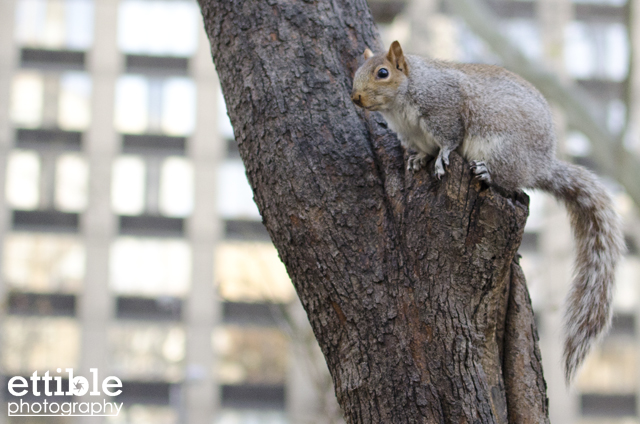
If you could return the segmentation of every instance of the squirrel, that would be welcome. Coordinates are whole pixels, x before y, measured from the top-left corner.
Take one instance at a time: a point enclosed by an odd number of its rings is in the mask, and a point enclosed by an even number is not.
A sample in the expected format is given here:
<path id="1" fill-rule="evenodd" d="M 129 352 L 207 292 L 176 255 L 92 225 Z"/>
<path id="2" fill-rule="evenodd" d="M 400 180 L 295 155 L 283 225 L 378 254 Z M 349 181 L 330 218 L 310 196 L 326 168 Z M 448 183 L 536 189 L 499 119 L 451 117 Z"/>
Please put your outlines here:
<path id="1" fill-rule="evenodd" d="M 452 63 L 404 54 L 399 42 L 395 40 L 386 53 L 374 55 L 368 48 L 364 52 L 365 63 L 356 71 L 353 82 L 352 101 L 363 109 L 381 112 L 391 129 L 397 133 L 403 146 L 418 152 L 408 158 L 408 170 L 416 172 L 426 165 L 428 156 L 435 157 L 434 174 L 439 180 L 444 175 L 451 151 L 457 151 L 469 162 L 473 174 L 478 179 L 510 191 L 531 188 L 549 192 L 566 205 L 576 243 L 575 276 L 566 300 L 564 320 L 564 370 L 568 385 L 594 342 L 607 332 L 611 322 L 612 310 L 611 306 L 616 264 L 625 250 L 621 220 L 606 189 L 588 169 L 555 158 L 556 141 L 550 108 L 542 94 L 523 78 L 503 68 L 494 65 Z"/>

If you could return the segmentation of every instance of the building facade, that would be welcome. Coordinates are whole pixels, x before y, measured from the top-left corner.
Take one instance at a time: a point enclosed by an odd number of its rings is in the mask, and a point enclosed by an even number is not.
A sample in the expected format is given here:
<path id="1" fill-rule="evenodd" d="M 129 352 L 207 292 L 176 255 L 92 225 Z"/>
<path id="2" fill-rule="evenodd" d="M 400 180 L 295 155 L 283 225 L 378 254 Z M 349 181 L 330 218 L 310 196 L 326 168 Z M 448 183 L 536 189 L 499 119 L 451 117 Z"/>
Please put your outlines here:
<path id="1" fill-rule="evenodd" d="M 4 0 L 0 1 L 0 207 L 1 270 L 0 369 L 3 380 L 1 423 L 215 423 L 222 424 L 339 423 L 340 415 L 325 366 L 284 269 L 262 225 L 236 147 L 195 0 Z M 573 390 L 566 390 L 560 369 L 562 300 L 571 277 L 572 241 L 564 209 L 546 196 L 532 192 L 531 214 L 521 250 L 539 327 L 553 423 L 640 424 L 638 408 L 640 369 L 639 323 L 640 237 L 636 206 L 616 181 L 606 181 L 626 222 L 629 251 L 620 268 L 613 331 L 589 358 Z M 613 133 L 624 131 L 627 112 L 638 108 L 628 89 L 636 68 L 631 67 L 630 6 L 622 0 L 572 2 L 568 0 L 487 0 L 504 34 L 535 61 L 547 64 L 563 80 L 573 80 L 590 93 L 597 113 Z M 47 372 L 64 377 L 67 367 L 84 376 L 97 367 L 101 376 L 114 375 L 122 379 L 124 409 L 117 417 L 7 418 L 7 402 L 15 400 L 6 389 L 8 378 Z M 447 3 L 434 0 L 370 0 L 386 44 L 398 38 L 409 51 L 451 60 L 503 63 L 459 18 L 450 13 Z M 560 155 L 598 170 L 587 137 L 565 124 L 564 111 L 554 108 L 561 142 Z"/>
<path id="2" fill-rule="evenodd" d="M 244 423 L 323 422 L 314 415 L 332 401 L 316 400 L 314 380 L 326 386 L 326 370 L 314 379 L 305 374 L 318 357 L 312 346 L 310 356 L 294 341 L 309 330 L 295 305 L 293 288 L 262 224 L 238 156 L 196 1 L 190 0 L 5 0 L 0 6 L 2 37 L 0 51 L 0 121 L 1 169 L 0 236 L 2 240 L 2 333 L 3 420 L 8 422 L 173 423 Z M 94 367 L 103 376 L 114 375 L 122 380 L 124 408 L 117 417 L 28 418 L 7 416 L 7 403 L 17 399 L 6 390 L 8 378 L 50 371 L 68 385 L 66 368 L 86 377 Z M 61 402 L 70 398 L 52 396 L 49 401 Z"/>

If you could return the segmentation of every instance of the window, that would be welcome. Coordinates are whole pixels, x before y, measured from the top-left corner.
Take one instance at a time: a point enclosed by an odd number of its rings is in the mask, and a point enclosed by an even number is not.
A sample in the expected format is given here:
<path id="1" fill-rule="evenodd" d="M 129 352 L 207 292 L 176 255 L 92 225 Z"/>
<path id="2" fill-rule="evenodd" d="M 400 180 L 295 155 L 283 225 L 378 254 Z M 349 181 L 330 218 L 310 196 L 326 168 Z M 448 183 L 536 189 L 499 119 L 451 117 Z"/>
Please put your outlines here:
<path id="1" fill-rule="evenodd" d="M 187 159 L 178 157 L 169 157 L 163 161 L 161 169 L 160 183 L 159 204 L 160 211 L 163 215 L 177 217 L 184 217 L 189 215 L 193 209 L 193 204 L 194 178 L 192 165 Z"/>
<path id="2" fill-rule="evenodd" d="M 640 258 L 637 256 L 627 255 L 621 260 L 616 273 L 616 288 L 613 301 L 616 312 L 635 313 L 638 307 L 638 281 L 640 278 Z"/>
<path id="3" fill-rule="evenodd" d="M 118 131 L 130 134 L 153 133 L 160 133 L 173 136 L 182 136 L 191 134 L 195 128 L 196 105 L 196 92 L 194 83 L 191 79 L 184 77 L 148 77 L 140 75 L 124 75 L 119 78 L 116 87 L 115 114 L 115 125 Z"/>
<path id="4" fill-rule="evenodd" d="M 280 260 L 274 246 L 270 243 L 248 242 L 227 242 L 219 244 L 216 251 L 215 264 L 216 273 L 215 278 L 220 296 L 225 300 L 237 302 L 253 302 L 262 301 L 286 303 L 292 300 L 294 296 L 294 290 L 284 266 Z"/>
<path id="5" fill-rule="evenodd" d="M 58 124 L 61 129 L 72 131 L 81 131 L 89 127 L 91 116 L 91 107 L 90 103 L 91 93 L 91 80 L 88 74 L 80 72 L 66 72 L 61 75 L 60 80 L 58 104 Z"/>
<path id="6" fill-rule="evenodd" d="M 286 401 L 286 393 L 284 384 L 271 385 L 267 384 L 240 384 L 236 385 L 222 385 L 220 390 L 221 406 L 226 410 L 245 411 L 249 410 L 253 411 L 260 410 L 281 411 L 285 409 Z"/>
<path id="7" fill-rule="evenodd" d="M 626 121 L 627 108 L 625 103 L 619 99 L 612 99 L 607 106 L 607 126 L 610 132 L 614 134 L 620 134 L 625 127 Z"/>
<path id="8" fill-rule="evenodd" d="M 140 405 L 135 404 L 130 406 L 126 404 L 117 417 L 113 417 L 107 418 L 107 423 L 112 424 L 178 424 L 178 415 L 172 408 L 164 406 Z"/>
<path id="9" fill-rule="evenodd" d="M 59 235 L 18 233 L 12 233 L 5 237 L 3 253 L 3 275 L 6 282 L 11 289 L 27 292 L 62 292 L 73 293 L 80 291 L 85 272 L 85 251 L 83 245 L 76 237 Z"/>
<path id="10" fill-rule="evenodd" d="M 218 90 L 218 113 L 217 120 L 219 131 L 220 136 L 225 139 L 234 139 L 234 131 L 229 118 L 227 109 L 225 101 L 221 90 Z"/>
<path id="11" fill-rule="evenodd" d="M 38 71 L 21 70 L 14 77 L 12 86 L 11 109 L 11 119 L 16 126 L 22 128 L 38 128 L 44 125 L 57 127 L 67 131 L 82 131 L 88 128 L 91 118 L 91 78 L 85 72 L 70 71 L 57 74 L 44 74 Z M 48 105 L 56 105 L 57 115 L 44 119 L 45 102 Z"/>
<path id="12" fill-rule="evenodd" d="M 635 392 L 637 384 L 636 378 L 637 364 L 637 348 L 632 340 L 615 340 L 609 339 L 603 344 L 597 347 L 586 358 L 584 367 L 578 376 L 576 385 L 580 392 L 599 393 L 628 393 Z"/>
<path id="13" fill-rule="evenodd" d="M 38 154 L 32 151 L 14 150 L 9 155 L 7 160 L 6 193 L 6 199 L 10 206 L 16 209 L 30 210 L 37 209 L 39 202 L 40 162 Z"/>
<path id="14" fill-rule="evenodd" d="M 541 230 L 544 224 L 545 214 L 545 203 L 555 201 L 549 194 L 540 191 L 532 190 L 524 190 L 530 199 L 529 214 L 526 224 L 525 231 L 534 232 Z"/>
<path id="15" fill-rule="evenodd" d="M 181 327 L 174 325 L 163 325 L 144 323 L 127 323 L 115 325 L 109 332 L 113 372 L 121 378 L 131 380 L 162 380 L 175 382 L 183 379 L 183 363 L 185 355 L 185 333 Z"/>
<path id="16" fill-rule="evenodd" d="M 111 191 L 112 207 L 115 213 L 122 215 L 137 215 L 143 213 L 145 202 L 145 193 L 146 169 L 144 161 L 140 158 L 135 156 L 121 156 L 114 161 L 113 167 Z"/>
<path id="17" fill-rule="evenodd" d="M 14 150 L 8 156 L 6 184 L 5 190 L 7 202 L 12 208 L 20 210 L 34 210 L 41 207 L 48 208 L 54 205 L 57 210 L 65 212 L 82 212 L 87 206 L 88 167 L 86 160 L 78 153 L 63 153 L 57 156 L 46 151 L 43 158 L 36 151 L 22 150 Z M 51 186 L 54 192 L 40 193 L 42 181 L 55 181 Z M 50 205 L 48 200 L 42 205 L 41 195 L 48 199 L 53 196 L 54 204 Z M 41 175 L 43 161 L 52 165 L 44 167 L 45 175 Z M 42 187 L 46 189 L 50 186 L 46 183 Z"/>
<path id="18" fill-rule="evenodd" d="M 621 24 L 589 23 L 573 21 L 567 26 L 565 34 L 565 65 L 568 72 L 573 77 L 583 79 L 595 78 L 621 81 L 626 77 L 628 70 L 628 40 L 625 26 Z"/>
<path id="19" fill-rule="evenodd" d="M 191 161 L 182 157 L 172 156 L 165 158 L 149 158 L 145 161 L 142 157 L 134 155 L 122 155 L 114 161 L 112 179 L 112 205 L 114 212 L 120 215 L 141 215 L 146 211 L 153 214 L 157 214 L 155 207 L 147 211 L 150 206 L 146 205 L 148 201 L 157 206 L 161 214 L 168 217 L 186 217 L 193 211 L 194 176 Z M 153 198 L 147 200 L 147 189 L 152 193 Z M 148 181 L 149 167 L 156 172 L 151 172 L 151 181 Z"/>
<path id="20" fill-rule="evenodd" d="M 542 55 L 542 45 L 541 43 L 539 29 L 535 21 L 528 19 L 504 19 L 503 21 L 505 24 L 503 32 L 514 44 L 518 46 L 523 53 L 530 59 L 539 59 Z"/>
<path id="21" fill-rule="evenodd" d="M 183 296 L 189 288 L 191 272 L 191 253 L 189 245 L 181 240 L 173 240 L 146 238 L 121 237 L 114 242 L 111 249 L 110 272 L 110 280 L 111 288 L 118 294 L 153 296 Z"/>
<path id="22" fill-rule="evenodd" d="M 89 173 L 87 161 L 80 154 L 63 154 L 57 157 L 56 164 L 55 204 L 56 209 L 67 212 L 80 212 L 84 210 L 87 204 L 88 182 Z"/>
<path id="23" fill-rule="evenodd" d="M 637 403 L 635 393 L 623 394 L 582 393 L 580 396 L 580 412 L 584 417 L 592 418 L 583 422 L 590 423 L 623 424 L 631 424 L 637 422 L 632 418 L 637 416 Z M 614 418 L 613 420 L 606 418 Z"/>
<path id="24" fill-rule="evenodd" d="M 31 375 L 35 370 L 44 371 L 48 370 L 54 372 L 58 368 L 78 368 L 79 362 L 79 352 L 80 330 L 77 322 L 71 318 L 52 318 L 18 317 L 6 316 L 3 323 L 3 339 L 2 360 L 3 372 L 8 375 Z"/>
<path id="25" fill-rule="evenodd" d="M 221 411 L 219 418 L 214 422 L 218 424 L 286 424 L 290 422 L 286 419 L 286 413 L 278 411 L 260 410 L 235 410 L 227 408 Z"/>
<path id="26" fill-rule="evenodd" d="M 18 0 L 16 7 L 16 17 L 15 36 L 18 43 L 23 46 L 53 49 L 86 50 L 93 42 L 93 26 L 94 4 L 93 0 Z"/>
<path id="27" fill-rule="evenodd" d="M 288 364 L 288 338 L 276 328 L 251 328 L 231 326 L 224 326 L 216 329 L 213 333 L 212 340 L 214 351 L 218 356 L 217 375 L 221 384 L 237 384 L 241 383 L 256 384 L 277 384 L 285 382 Z"/>
<path id="28" fill-rule="evenodd" d="M 115 104 L 115 126 L 120 132 L 127 133 L 141 133 L 145 131 L 148 125 L 148 106 L 149 88 L 147 80 L 143 76 L 126 75 L 119 78 L 116 85 Z"/>
<path id="29" fill-rule="evenodd" d="M 227 160 L 219 166 L 217 182 L 217 200 L 218 210 L 222 218 L 229 219 L 243 219 L 260 220 L 261 216 L 257 207 L 253 199 L 253 193 L 247 179 L 243 163 L 239 160 Z"/>
<path id="30" fill-rule="evenodd" d="M 21 71 L 15 75 L 12 86 L 11 103 L 11 119 L 16 125 L 27 128 L 35 128 L 40 126 L 42 122 L 42 115 L 44 98 L 43 96 L 44 80 L 41 73 L 34 71 Z"/>
<path id="31" fill-rule="evenodd" d="M 163 295 L 159 297 L 125 296 L 116 297 L 116 318 L 131 321 L 180 321 L 182 315 L 183 303 L 181 298 Z"/>
<path id="32" fill-rule="evenodd" d="M 457 21 L 458 30 L 457 37 L 457 45 L 460 51 L 457 60 L 462 62 L 475 63 L 489 63 L 499 65 L 502 63 L 500 57 L 493 53 L 485 41 L 474 33 L 465 23 Z"/>
<path id="33" fill-rule="evenodd" d="M 165 56 L 191 56 L 197 50 L 198 29 L 201 25 L 198 8 L 196 2 L 180 0 L 124 0 L 120 3 L 118 23 L 118 44 L 123 53 Z"/>
<path id="34" fill-rule="evenodd" d="M 565 152 L 569 155 L 576 157 L 586 157 L 590 155 L 592 150 L 590 141 L 582 132 L 574 131 L 569 131 L 566 137 L 564 145 Z"/>
<path id="35" fill-rule="evenodd" d="M 163 134 L 172 135 L 186 135 L 192 133 L 195 127 L 196 105 L 196 92 L 194 83 L 189 78 L 177 77 L 173 77 L 165 80 L 163 84 L 162 103 L 162 121 L 161 126 Z"/>

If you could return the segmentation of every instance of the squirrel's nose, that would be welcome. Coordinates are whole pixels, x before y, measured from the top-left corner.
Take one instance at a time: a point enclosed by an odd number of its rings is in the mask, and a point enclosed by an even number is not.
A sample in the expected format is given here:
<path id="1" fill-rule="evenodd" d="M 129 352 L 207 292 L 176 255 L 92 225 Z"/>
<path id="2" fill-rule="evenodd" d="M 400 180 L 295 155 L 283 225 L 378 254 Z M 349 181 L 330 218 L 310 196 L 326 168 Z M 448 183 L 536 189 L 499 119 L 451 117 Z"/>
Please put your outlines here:
<path id="1" fill-rule="evenodd" d="M 361 106 L 362 106 L 361 99 L 361 95 L 357 94 L 353 94 L 355 95 L 352 95 L 352 100 L 356 105 Z"/>

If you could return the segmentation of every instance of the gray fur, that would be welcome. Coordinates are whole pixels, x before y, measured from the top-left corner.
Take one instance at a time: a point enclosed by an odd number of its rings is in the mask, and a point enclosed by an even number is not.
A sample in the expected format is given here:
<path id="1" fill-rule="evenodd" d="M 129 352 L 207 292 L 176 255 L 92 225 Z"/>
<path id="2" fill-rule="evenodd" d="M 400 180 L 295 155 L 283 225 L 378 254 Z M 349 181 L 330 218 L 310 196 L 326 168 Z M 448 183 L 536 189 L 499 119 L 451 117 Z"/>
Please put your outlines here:
<path id="1" fill-rule="evenodd" d="M 488 65 L 447 63 L 404 54 L 395 41 L 388 53 L 374 56 L 367 60 L 354 77 L 353 98 L 356 103 L 370 110 L 379 110 L 405 146 L 419 152 L 409 160 L 408 168 L 415 172 L 424 166 L 426 156 L 435 156 L 434 173 L 439 179 L 444 175 L 450 152 L 456 150 L 472 163 L 472 169 L 478 178 L 512 191 L 524 188 L 535 188 L 548 191 L 565 203 L 569 212 L 577 249 L 574 280 L 567 299 L 565 319 L 565 376 L 569 383 L 595 340 L 604 334 L 610 325 L 612 294 L 616 265 L 625 248 L 620 220 L 605 189 L 590 172 L 583 168 L 563 162 L 555 158 L 556 141 L 550 109 L 544 97 L 528 82 L 503 68 Z M 375 77 L 382 66 L 391 71 L 388 78 Z"/>

